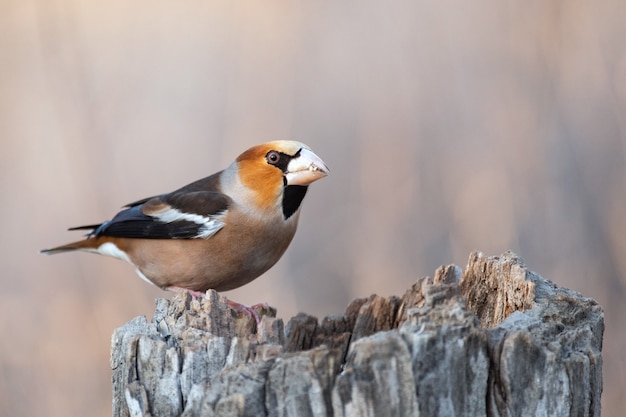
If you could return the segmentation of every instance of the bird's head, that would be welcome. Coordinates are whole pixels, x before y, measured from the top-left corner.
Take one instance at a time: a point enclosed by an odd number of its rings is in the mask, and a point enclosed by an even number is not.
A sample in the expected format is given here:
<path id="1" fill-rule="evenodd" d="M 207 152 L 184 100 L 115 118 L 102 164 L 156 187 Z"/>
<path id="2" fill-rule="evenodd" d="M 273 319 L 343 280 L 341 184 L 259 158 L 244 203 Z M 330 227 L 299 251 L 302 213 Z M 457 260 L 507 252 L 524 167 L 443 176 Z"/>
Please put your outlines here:
<path id="1" fill-rule="evenodd" d="M 252 147 L 241 154 L 236 160 L 241 183 L 255 194 L 255 205 L 260 208 L 268 209 L 282 203 L 285 218 L 290 217 L 298 208 L 303 198 L 309 184 L 328 175 L 329 170 L 325 163 L 305 144 L 294 141 L 274 141 Z"/>

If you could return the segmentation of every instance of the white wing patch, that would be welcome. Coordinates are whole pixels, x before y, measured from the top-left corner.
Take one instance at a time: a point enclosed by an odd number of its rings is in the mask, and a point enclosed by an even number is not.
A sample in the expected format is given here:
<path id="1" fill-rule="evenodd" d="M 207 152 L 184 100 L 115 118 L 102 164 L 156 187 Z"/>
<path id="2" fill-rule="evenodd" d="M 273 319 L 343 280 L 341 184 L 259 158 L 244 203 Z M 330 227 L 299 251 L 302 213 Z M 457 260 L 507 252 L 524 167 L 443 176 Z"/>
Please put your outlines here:
<path id="1" fill-rule="evenodd" d="M 158 220 L 165 223 L 171 223 L 177 221 L 188 221 L 200 225 L 199 232 L 194 238 L 202 238 L 206 239 L 212 236 L 224 226 L 224 224 L 222 220 L 226 213 L 225 211 L 220 212 L 212 216 L 203 216 L 198 214 L 186 213 L 180 211 L 174 208 L 171 208 L 160 213 L 152 215 L 154 217 Z"/>

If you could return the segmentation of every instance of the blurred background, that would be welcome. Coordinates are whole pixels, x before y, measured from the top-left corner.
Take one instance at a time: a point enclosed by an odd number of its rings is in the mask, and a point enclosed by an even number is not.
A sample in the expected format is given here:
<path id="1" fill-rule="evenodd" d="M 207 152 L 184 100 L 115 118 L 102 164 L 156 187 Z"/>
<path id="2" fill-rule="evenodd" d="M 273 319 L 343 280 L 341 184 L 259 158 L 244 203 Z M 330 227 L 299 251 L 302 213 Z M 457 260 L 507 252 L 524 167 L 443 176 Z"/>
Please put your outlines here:
<path id="1" fill-rule="evenodd" d="M 123 204 L 174 189 L 226 167 L 242 150 L 266 140 L 292 138 L 306 143 L 331 166 L 331 176 L 312 185 L 303 207 L 299 231 L 287 253 L 273 269 L 251 284 L 225 295 L 246 304 L 268 301 L 285 320 L 301 310 L 320 316 L 341 312 L 354 297 L 401 294 L 419 277 L 432 274 L 439 265 L 454 263 L 464 267 L 472 249 L 494 256 L 512 248 L 537 273 L 597 300 L 606 311 L 603 415 L 621 415 L 626 407 L 626 310 L 624 301 L 626 281 L 626 2 L 620 0 L 582 1 L 346 1 L 108 0 L 0 0 L 0 183 L 2 228 L 0 262 L 0 416 L 109 416 L 111 412 L 109 349 L 112 330 L 138 315 L 152 316 L 155 297 L 172 297 L 138 279 L 129 264 L 84 253 L 43 257 L 39 249 L 79 239 L 81 232 L 67 232 L 65 228 L 109 219 Z"/>

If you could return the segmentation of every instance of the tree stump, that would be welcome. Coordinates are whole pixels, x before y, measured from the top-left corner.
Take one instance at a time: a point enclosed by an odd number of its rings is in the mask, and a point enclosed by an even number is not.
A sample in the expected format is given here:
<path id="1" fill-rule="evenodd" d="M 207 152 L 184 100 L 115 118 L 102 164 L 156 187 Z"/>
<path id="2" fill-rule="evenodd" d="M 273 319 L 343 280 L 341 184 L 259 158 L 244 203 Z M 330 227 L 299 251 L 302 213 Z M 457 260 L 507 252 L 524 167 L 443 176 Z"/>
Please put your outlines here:
<path id="1" fill-rule="evenodd" d="M 284 325 L 271 308 L 264 309 L 258 328 L 245 314 L 229 309 L 225 297 L 211 290 L 205 298 L 193 299 L 188 295 L 176 295 L 170 300 L 158 299 L 153 320 L 138 317 L 115 331 L 112 338 L 113 416 L 457 416 L 599 416 L 602 387 L 602 361 L 603 311 L 596 302 L 569 289 L 561 288 L 527 269 L 520 258 L 509 251 L 499 257 L 487 257 L 480 253 L 472 253 L 465 271 L 455 265 L 438 268 L 433 278 L 421 278 L 401 297 L 381 297 L 377 295 L 352 301 L 344 314 L 328 316 L 321 320 L 301 312 Z"/>

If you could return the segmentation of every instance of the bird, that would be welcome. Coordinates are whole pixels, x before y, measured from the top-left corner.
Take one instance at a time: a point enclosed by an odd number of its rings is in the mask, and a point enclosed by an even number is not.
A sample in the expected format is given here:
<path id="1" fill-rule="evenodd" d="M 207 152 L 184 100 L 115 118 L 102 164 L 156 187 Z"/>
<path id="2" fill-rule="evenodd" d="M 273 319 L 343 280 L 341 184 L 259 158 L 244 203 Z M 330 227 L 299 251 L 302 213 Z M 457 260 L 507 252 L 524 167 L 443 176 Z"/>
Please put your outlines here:
<path id="1" fill-rule="evenodd" d="M 187 291 L 196 297 L 211 289 L 221 292 L 238 288 L 254 280 L 273 266 L 285 252 L 296 232 L 302 202 L 311 183 L 329 175 L 329 168 L 308 146 L 300 142 L 288 140 L 278 140 L 251 147 L 238 156 L 227 168 L 168 193 L 142 199 L 126 205 L 110 220 L 97 224 L 75 227 L 67 230 L 90 230 L 84 239 L 41 251 L 48 255 L 66 252 L 81 251 L 113 257 L 132 264 L 142 279 L 164 290 Z"/>

